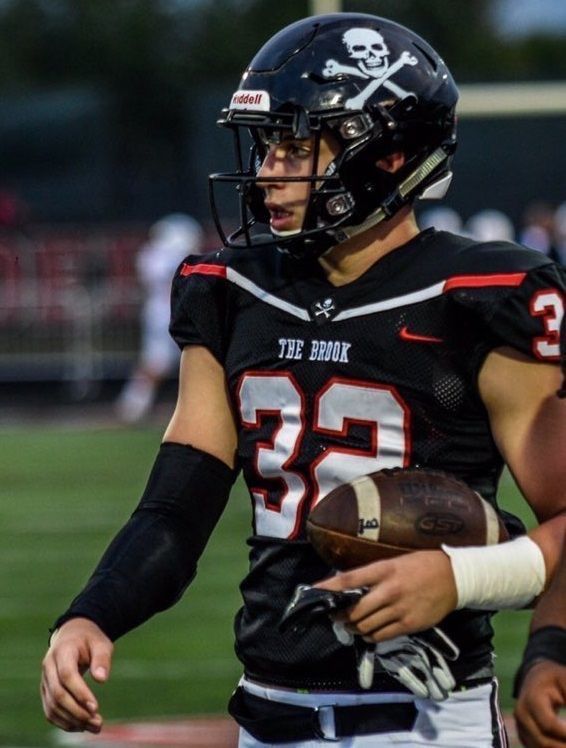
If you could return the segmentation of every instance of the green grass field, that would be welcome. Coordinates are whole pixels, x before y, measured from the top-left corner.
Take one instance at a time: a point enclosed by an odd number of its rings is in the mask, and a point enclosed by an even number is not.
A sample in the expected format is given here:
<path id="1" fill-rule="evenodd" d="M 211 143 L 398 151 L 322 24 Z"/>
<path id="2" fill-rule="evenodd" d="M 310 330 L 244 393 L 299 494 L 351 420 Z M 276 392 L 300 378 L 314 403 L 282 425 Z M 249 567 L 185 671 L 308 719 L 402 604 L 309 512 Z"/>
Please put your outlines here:
<path id="1" fill-rule="evenodd" d="M 83 584 L 115 530 L 127 519 L 143 488 L 161 437 L 158 429 L 107 429 L 75 430 L 40 427 L 0 431 L 3 457 L 2 496 L 0 515 L 0 746 L 46 746 L 54 744 L 54 730 L 43 720 L 38 691 L 40 664 L 46 646 L 48 626 Z M 224 713 L 226 701 L 241 671 L 232 649 L 232 618 L 239 604 L 238 582 L 246 569 L 246 540 L 250 526 L 249 499 L 239 484 L 201 562 L 199 576 L 181 602 L 117 643 L 111 680 L 97 691 L 105 719 L 110 720 Z M 524 644 L 529 614 L 513 612 L 496 617 L 498 660 L 504 706 L 510 707 L 511 680 Z M 500 500 L 503 507 L 520 513 L 529 524 L 533 521 L 509 479 L 503 482 Z"/>

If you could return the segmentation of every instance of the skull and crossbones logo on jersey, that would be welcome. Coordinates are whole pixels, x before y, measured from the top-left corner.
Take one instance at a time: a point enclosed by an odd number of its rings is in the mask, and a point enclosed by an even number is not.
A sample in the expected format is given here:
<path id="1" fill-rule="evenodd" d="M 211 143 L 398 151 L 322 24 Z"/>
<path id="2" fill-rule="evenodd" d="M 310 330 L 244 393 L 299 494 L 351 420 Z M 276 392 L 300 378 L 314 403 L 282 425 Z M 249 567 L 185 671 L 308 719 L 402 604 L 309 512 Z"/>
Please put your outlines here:
<path id="1" fill-rule="evenodd" d="M 407 65 L 413 66 L 418 63 L 418 59 L 408 51 L 403 51 L 396 61 L 390 62 L 390 52 L 383 36 L 377 31 L 367 28 L 351 28 L 344 33 L 342 39 L 351 60 L 355 62 L 357 66 L 343 64 L 334 59 L 328 59 L 322 73 L 324 77 L 331 78 L 341 74 L 358 77 L 368 81 L 367 86 L 357 95 L 346 100 L 345 105 L 346 109 L 360 109 L 372 94 L 382 86 L 388 89 L 396 96 L 401 99 L 414 94 L 405 90 L 395 83 L 391 79 L 399 70 Z"/>

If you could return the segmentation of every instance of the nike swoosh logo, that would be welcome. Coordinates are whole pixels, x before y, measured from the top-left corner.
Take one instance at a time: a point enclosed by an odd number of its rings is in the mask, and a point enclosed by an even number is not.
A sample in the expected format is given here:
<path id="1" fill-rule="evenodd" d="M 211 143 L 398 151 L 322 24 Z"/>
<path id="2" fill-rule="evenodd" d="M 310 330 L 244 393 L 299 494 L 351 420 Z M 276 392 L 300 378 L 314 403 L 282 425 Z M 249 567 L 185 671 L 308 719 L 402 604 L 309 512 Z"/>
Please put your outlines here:
<path id="1" fill-rule="evenodd" d="M 399 332 L 399 336 L 401 340 L 412 342 L 431 343 L 444 343 L 443 339 L 434 336 L 430 336 L 421 334 L 413 333 L 409 331 L 407 326 L 403 326 Z"/>

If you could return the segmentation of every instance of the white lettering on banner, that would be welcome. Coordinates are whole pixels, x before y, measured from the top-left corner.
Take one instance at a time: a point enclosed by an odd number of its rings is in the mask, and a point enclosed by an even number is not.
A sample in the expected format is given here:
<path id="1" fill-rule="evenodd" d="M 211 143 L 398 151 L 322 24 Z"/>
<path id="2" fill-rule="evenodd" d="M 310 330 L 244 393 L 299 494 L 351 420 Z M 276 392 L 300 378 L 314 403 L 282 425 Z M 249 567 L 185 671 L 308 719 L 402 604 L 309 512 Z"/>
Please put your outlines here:
<path id="1" fill-rule="evenodd" d="M 269 111 L 270 107 L 270 97 L 268 92 L 264 91 L 241 91 L 241 90 L 234 93 L 231 100 L 230 109 L 252 110 L 263 111 Z"/>

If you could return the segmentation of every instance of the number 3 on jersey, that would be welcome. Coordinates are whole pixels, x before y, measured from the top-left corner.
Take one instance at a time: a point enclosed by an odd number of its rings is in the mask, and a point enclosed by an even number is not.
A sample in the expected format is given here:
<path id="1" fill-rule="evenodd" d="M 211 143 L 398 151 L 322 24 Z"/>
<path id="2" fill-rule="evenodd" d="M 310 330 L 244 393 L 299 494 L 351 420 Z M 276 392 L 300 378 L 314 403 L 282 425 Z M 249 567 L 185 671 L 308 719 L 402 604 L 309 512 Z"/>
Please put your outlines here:
<path id="1" fill-rule="evenodd" d="M 560 330 L 564 313 L 564 301 L 562 295 L 555 289 L 539 290 L 531 300 L 530 309 L 531 315 L 542 318 L 545 334 L 533 340 L 533 351 L 535 356 L 540 359 L 558 360 L 560 356 Z"/>
<path id="2" fill-rule="evenodd" d="M 297 537 L 304 502 L 309 500 L 312 506 L 336 486 L 358 476 L 382 469 L 409 465 L 410 415 L 407 406 L 393 387 L 367 382 L 334 378 L 316 395 L 311 424 L 306 421 L 305 395 L 290 372 L 249 372 L 242 377 L 238 390 L 238 401 L 243 427 L 257 430 L 265 418 L 273 418 L 274 424 L 270 440 L 256 443 L 255 468 L 261 479 L 279 482 L 280 488 L 275 492 L 260 488 L 251 489 L 254 502 L 256 530 L 258 534 L 281 538 Z M 368 427 L 370 435 L 366 449 L 344 446 L 328 446 L 310 466 L 311 482 L 294 468 L 306 430 L 335 439 L 346 438 L 353 424 Z"/>

